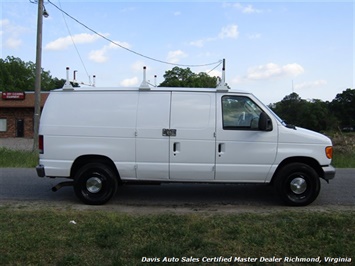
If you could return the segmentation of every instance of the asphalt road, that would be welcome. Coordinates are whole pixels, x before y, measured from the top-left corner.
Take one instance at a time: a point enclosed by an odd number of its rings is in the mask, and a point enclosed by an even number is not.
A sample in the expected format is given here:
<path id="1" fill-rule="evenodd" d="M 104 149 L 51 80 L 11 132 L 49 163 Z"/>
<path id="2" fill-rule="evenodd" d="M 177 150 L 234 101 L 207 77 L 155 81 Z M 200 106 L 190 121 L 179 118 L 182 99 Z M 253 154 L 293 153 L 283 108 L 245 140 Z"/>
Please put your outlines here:
<path id="1" fill-rule="evenodd" d="M 60 182 L 66 180 L 60 179 L 38 178 L 34 169 L 8 168 L 0 168 L 0 206 L 12 205 L 17 206 L 53 206 L 59 208 L 66 208 L 70 207 L 84 209 L 98 208 L 105 209 L 115 209 L 130 212 L 155 212 L 163 210 L 176 212 L 183 211 L 217 211 L 232 212 L 240 210 L 262 210 L 266 211 L 284 208 L 271 186 L 261 185 L 238 185 L 184 184 L 142 185 L 130 185 L 119 187 L 116 197 L 104 206 L 88 206 L 81 203 L 74 194 L 72 187 L 64 187 L 56 192 L 52 192 L 51 188 Z M 337 169 L 336 178 L 328 184 L 322 179 L 321 183 L 322 187 L 319 197 L 308 208 L 320 209 L 335 208 L 344 208 L 355 209 L 355 169 Z"/>

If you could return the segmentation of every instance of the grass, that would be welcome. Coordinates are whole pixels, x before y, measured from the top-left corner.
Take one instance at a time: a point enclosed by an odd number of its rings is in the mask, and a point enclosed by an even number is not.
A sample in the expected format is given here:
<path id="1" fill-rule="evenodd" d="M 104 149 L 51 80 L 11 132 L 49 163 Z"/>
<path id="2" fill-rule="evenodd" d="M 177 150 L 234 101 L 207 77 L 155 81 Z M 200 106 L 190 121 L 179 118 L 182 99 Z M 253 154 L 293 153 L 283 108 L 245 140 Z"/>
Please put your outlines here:
<path id="1" fill-rule="evenodd" d="M 83 211 L 19 210 L 12 210 L 4 206 L 0 211 L 1 240 L 0 245 L 0 265 L 143 265 L 144 258 L 154 258 L 162 261 L 165 257 L 179 259 L 180 263 L 183 257 L 198 259 L 200 263 L 203 257 L 268 257 L 321 257 L 324 263 L 324 257 L 352 257 L 355 253 L 355 212 L 309 213 L 300 211 L 268 214 L 253 214 L 249 213 L 228 215 L 190 214 L 180 215 L 170 214 L 148 215 L 129 215 L 112 212 L 90 211 Z M 70 223 L 73 219 L 77 224 Z"/>
<path id="2" fill-rule="evenodd" d="M 344 151 L 334 150 L 333 160 L 332 161 L 332 165 L 337 168 L 355 168 L 355 151 Z"/>
<path id="3" fill-rule="evenodd" d="M 332 140 L 334 147 L 334 154 L 332 163 L 335 167 L 340 168 L 355 168 L 355 133 L 352 132 L 348 133 L 344 133 L 339 131 L 337 132 L 329 133 L 329 135 Z"/>
<path id="4" fill-rule="evenodd" d="M 16 167 L 27 168 L 31 168 L 35 167 L 38 163 L 38 153 L 34 152 L 26 151 L 17 151 L 8 149 L 1 147 L 0 148 L 0 167 Z"/>

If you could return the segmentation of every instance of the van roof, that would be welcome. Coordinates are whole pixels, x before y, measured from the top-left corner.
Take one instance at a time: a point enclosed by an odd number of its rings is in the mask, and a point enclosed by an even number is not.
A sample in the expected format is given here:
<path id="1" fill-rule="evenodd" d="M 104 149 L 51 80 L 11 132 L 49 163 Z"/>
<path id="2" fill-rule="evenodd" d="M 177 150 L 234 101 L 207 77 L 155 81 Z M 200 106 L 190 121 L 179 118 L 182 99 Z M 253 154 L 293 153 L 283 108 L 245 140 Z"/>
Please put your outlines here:
<path id="1" fill-rule="evenodd" d="M 121 91 L 140 91 L 140 87 L 73 87 L 69 88 L 64 88 L 52 90 L 52 92 L 72 91 L 79 92 L 93 92 L 114 91 L 116 92 Z M 150 89 L 144 90 L 143 91 L 171 91 L 192 92 L 220 92 L 215 88 L 202 88 L 180 87 L 150 87 Z M 250 94 L 249 92 L 241 90 L 228 90 L 228 92 L 237 93 Z"/>

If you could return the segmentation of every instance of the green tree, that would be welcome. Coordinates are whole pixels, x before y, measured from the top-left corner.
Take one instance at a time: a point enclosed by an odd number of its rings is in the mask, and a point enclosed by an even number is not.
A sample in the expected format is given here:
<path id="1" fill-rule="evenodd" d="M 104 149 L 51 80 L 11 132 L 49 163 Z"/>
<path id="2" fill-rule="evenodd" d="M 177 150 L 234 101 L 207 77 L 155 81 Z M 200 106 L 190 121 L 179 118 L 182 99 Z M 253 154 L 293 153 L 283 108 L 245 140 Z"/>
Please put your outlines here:
<path id="1" fill-rule="evenodd" d="M 329 108 L 329 102 L 324 102 L 318 99 L 314 99 L 310 101 L 303 100 L 297 93 L 293 93 L 289 95 L 284 97 L 282 101 L 275 103 L 270 106 L 279 116 L 287 122 L 287 123 L 306 128 L 317 131 L 329 130 L 335 128 L 337 125 L 337 121 L 336 117 L 332 114 Z"/>
<path id="2" fill-rule="evenodd" d="M 284 97 L 282 101 L 273 104 L 272 108 L 282 119 L 288 123 L 296 125 L 300 125 L 303 117 L 301 110 L 303 110 L 305 105 L 305 100 L 302 100 L 298 94 L 296 93 L 291 93 L 291 94 Z"/>
<path id="3" fill-rule="evenodd" d="M 28 90 L 29 85 L 32 80 L 34 80 L 32 76 L 31 70 L 27 66 L 25 62 L 18 58 L 8 56 L 5 60 L 1 60 L 0 85 L 2 91 L 21 91 Z M 34 81 L 31 86 L 33 87 Z"/>
<path id="4" fill-rule="evenodd" d="M 351 89 L 349 88 L 347 89 L 341 93 L 337 94 L 335 98 L 330 104 L 330 109 L 332 112 L 337 118 L 339 122 L 340 126 L 344 127 L 351 126 L 355 126 L 355 89 Z"/>
<path id="5" fill-rule="evenodd" d="M 36 67 L 34 63 L 30 61 L 29 62 L 25 62 L 18 58 L 11 56 L 9 56 L 4 59 L 0 59 L 0 91 L 33 91 L 35 82 L 35 71 Z M 49 71 L 44 71 L 42 68 L 42 75 L 41 86 L 43 91 L 47 91 L 56 88 L 56 84 L 57 80 L 53 79 Z"/>
<path id="6" fill-rule="evenodd" d="M 216 77 L 210 77 L 207 73 L 201 72 L 198 74 L 193 73 L 189 68 L 183 69 L 185 68 L 174 67 L 173 69 L 165 72 L 164 77 L 165 80 L 158 87 L 183 87 L 212 88 L 216 87 L 217 79 Z"/>
<path id="7" fill-rule="evenodd" d="M 310 101 L 306 101 L 305 107 L 303 111 L 303 118 L 301 122 L 302 127 L 308 128 L 316 131 L 320 131 L 327 130 L 335 128 L 337 124 L 337 120 L 334 115 L 332 115 L 329 109 L 329 102 L 324 102 L 318 99 L 314 99 Z"/>

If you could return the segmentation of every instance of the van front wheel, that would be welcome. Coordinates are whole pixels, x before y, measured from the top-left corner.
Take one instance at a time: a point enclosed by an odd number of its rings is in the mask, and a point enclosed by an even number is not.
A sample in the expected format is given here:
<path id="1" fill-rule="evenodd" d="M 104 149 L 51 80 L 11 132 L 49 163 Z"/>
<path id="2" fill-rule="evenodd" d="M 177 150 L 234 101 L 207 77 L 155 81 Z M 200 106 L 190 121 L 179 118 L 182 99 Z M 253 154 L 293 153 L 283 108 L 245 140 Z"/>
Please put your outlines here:
<path id="1" fill-rule="evenodd" d="M 104 204 L 110 200 L 117 190 L 117 179 L 114 173 L 111 168 L 104 164 L 100 163 L 89 163 L 80 168 L 76 174 L 74 180 L 74 191 L 77 197 L 86 204 L 93 205 L 99 205 Z"/>
<path id="2" fill-rule="evenodd" d="M 292 163 L 283 167 L 277 174 L 275 178 L 275 187 L 277 192 L 281 198 L 287 205 L 294 206 L 303 206 L 307 205 L 311 203 L 318 197 L 320 190 L 320 180 L 316 172 L 313 168 L 306 164 L 302 163 Z"/>

